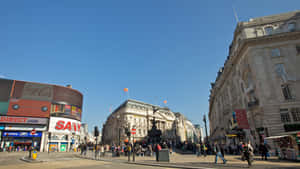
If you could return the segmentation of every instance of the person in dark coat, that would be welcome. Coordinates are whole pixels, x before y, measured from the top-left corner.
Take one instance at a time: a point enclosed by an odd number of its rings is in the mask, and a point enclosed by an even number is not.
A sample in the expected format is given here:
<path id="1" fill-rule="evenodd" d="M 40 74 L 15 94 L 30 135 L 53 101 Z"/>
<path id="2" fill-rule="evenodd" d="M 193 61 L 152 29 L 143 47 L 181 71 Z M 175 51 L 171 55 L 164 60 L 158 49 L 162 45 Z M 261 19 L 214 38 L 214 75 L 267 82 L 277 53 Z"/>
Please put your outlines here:
<path id="1" fill-rule="evenodd" d="M 264 157 L 265 160 L 267 160 L 268 147 L 265 145 L 267 144 L 261 143 L 259 147 L 259 152 L 260 150 L 262 161 Z"/>
<path id="2" fill-rule="evenodd" d="M 220 150 L 223 157 L 225 158 L 225 154 L 224 145 L 220 145 Z"/>
<path id="3" fill-rule="evenodd" d="M 159 161 L 159 151 L 162 149 L 160 145 L 158 144 L 155 145 L 156 161 Z"/>

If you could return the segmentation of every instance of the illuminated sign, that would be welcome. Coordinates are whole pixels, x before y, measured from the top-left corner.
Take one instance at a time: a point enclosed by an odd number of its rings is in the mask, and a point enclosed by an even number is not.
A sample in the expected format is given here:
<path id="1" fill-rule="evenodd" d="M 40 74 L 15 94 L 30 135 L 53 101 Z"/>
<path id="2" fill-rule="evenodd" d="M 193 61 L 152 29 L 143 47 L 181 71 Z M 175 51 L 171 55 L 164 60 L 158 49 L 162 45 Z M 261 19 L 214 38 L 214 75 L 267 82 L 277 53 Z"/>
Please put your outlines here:
<path id="1" fill-rule="evenodd" d="M 36 132 L 36 133 L 32 135 L 31 132 L 3 132 L 3 136 L 10 137 L 40 137 L 42 136 L 42 132 Z"/>
<path id="2" fill-rule="evenodd" d="M 48 120 L 47 118 L 36 118 L 26 117 L 22 117 L 6 116 L 0 116 L 0 122 L 3 123 L 18 123 L 35 124 L 47 124 Z"/>
<path id="3" fill-rule="evenodd" d="M 49 132 L 60 133 L 69 134 L 74 133 L 79 135 L 80 133 L 81 123 L 80 121 L 66 118 L 56 117 L 51 117 L 50 119 L 49 128 Z"/>
<path id="4" fill-rule="evenodd" d="M 80 131 L 80 124 L 75 122 L 69 122 L 71 121 L 66 122 L 62 120 L 61 120 L 57 122 L 55 128 L 55 129 L 60 130 L 65 130 L 74 131 L 78 131 L 76 130 Z"/>

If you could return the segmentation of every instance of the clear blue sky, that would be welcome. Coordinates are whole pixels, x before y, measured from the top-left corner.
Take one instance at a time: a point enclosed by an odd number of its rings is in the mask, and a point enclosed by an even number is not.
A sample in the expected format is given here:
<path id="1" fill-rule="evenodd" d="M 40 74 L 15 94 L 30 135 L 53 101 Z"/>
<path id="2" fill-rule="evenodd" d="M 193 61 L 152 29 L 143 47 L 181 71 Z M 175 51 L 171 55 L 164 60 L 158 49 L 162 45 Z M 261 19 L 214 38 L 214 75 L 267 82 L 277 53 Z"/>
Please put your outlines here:
<path id="1" fill-rule="evenodd" d="M 171 110 L 182 113 L 195 123 L 202 123 L 203 113 L 208 113 L 208 99 L 211 82 L 215 80 L 217 71 L 223 64 L 228 53 L 228 47 L 232 40 L 236 22 L 232 8 L 232 4 L 236 9 L 240 20 L 245 21 L 250 18 L 280 13 L 297 10 L 300 6 L 300 0 L 248 0 L 208 0 L 122 0 L 116 1 L 84 0 L 18 1 L 0 1 L 0 77 L 61 85 L 72 84 L 74 88 L 84 93 L 83 121 L 88 123 L 91 127 L 97 125 L 101 127 L 109 113 L 109 107 L 115 108 L 127 99 L 122 88 L 129 88 L 130 98 L 153 104 L 163 105 L 163 100 L 168 100 L 167 105 Z"/>

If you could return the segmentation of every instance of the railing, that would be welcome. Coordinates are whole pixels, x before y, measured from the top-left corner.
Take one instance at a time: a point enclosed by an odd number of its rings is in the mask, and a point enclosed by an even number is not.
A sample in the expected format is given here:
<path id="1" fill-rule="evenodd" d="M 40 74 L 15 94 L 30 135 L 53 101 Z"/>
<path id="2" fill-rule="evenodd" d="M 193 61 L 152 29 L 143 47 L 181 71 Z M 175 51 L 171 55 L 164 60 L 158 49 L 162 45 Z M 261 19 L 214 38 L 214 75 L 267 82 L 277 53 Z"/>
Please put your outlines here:
<path id="1" fill-rule="evenodd" d="M 252 108 L 259 105 L 259 103 L 258 99 L 253 100 L 255 101 L 248 102 L 248 108 Z"/>

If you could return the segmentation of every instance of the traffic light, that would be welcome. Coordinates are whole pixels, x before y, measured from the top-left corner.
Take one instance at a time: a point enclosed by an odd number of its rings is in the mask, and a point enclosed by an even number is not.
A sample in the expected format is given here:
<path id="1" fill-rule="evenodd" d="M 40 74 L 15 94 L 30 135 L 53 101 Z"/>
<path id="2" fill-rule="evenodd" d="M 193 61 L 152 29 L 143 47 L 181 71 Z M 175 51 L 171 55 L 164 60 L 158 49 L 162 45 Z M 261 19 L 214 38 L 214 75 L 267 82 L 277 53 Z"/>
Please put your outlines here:
<path id="1" fill-rule="evenodd" d="M 125 128 L 125 132 L 128 137 L 132 136 L 131 135 L 131 133 L 128 128 Z"/>
<path id="2" fill-rule="evenodd" d="M 94 129 L 94 136 L 97 137 L 99 136 L 99 131 L 97 126 L 95 126 Z"/>

